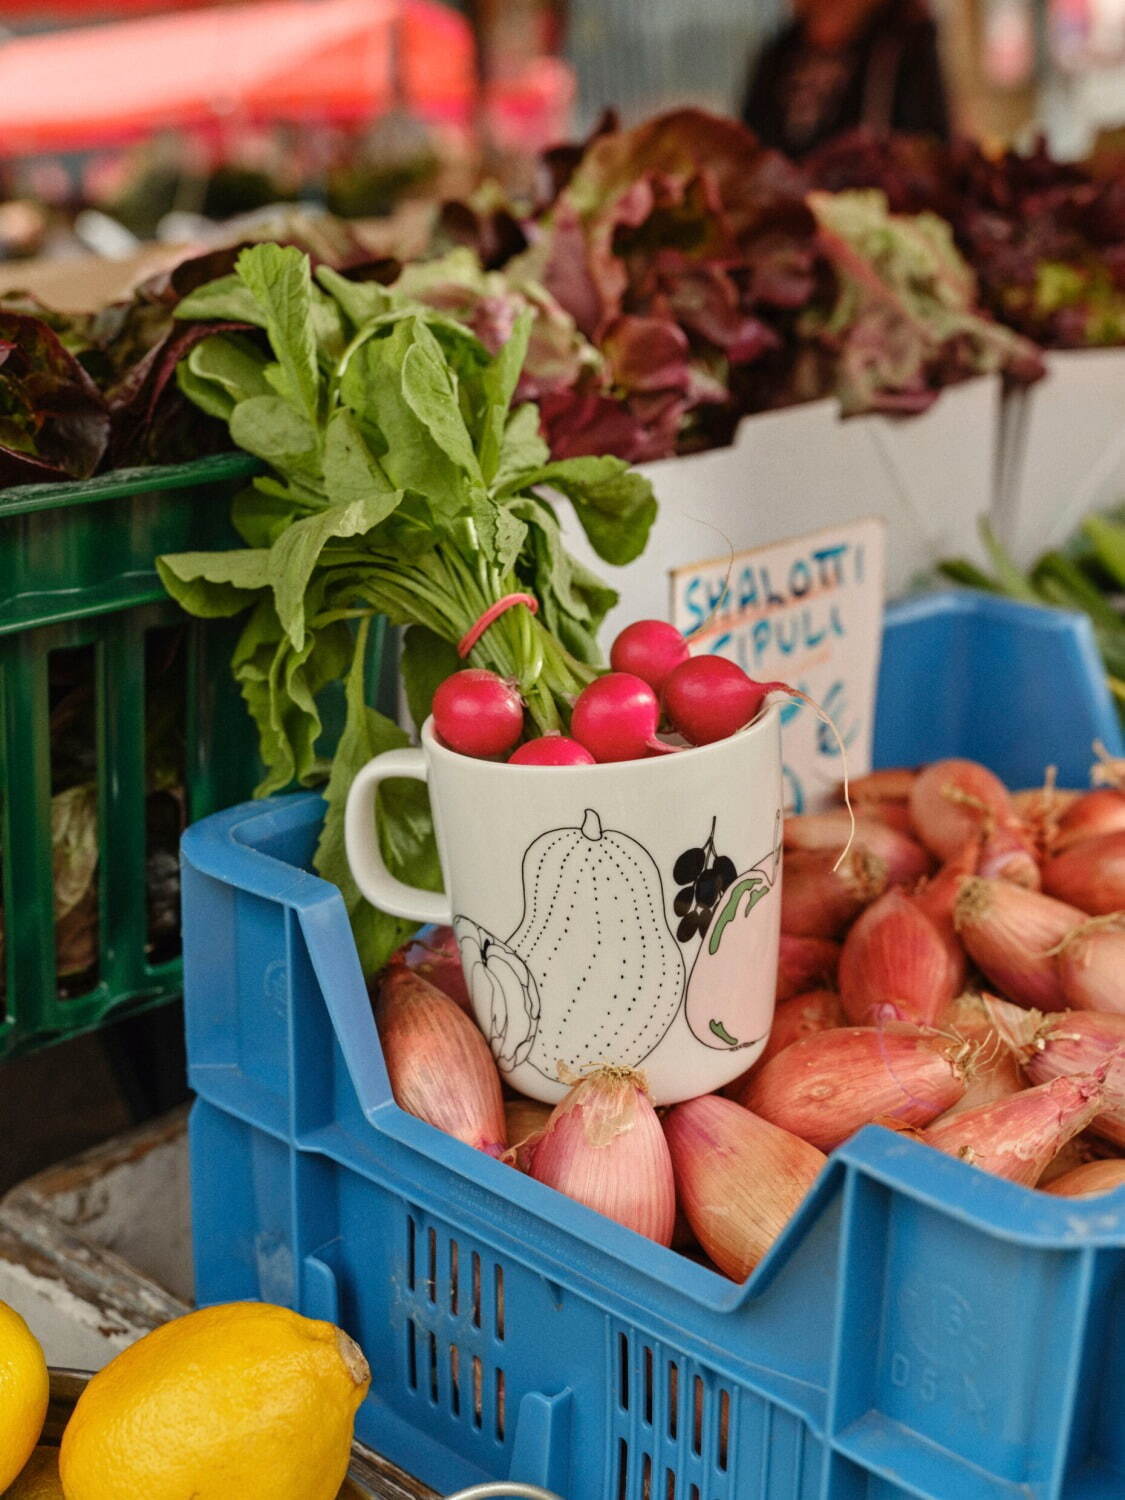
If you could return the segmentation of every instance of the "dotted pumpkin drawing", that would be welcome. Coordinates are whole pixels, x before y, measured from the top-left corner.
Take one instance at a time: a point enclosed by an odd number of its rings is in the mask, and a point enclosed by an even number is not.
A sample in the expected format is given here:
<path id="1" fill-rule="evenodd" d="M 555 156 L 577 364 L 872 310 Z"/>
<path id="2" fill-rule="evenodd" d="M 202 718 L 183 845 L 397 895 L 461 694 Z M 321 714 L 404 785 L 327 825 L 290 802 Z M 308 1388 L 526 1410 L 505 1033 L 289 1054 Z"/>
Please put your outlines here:
<path id="1" fill-rule="evenodd" d="M 497 940 L 464 915 L 454 919 L 476 1015 L 488 1018 L 489 1041 L 500 1065 L 505 1071 L 525 1062 L 554 1083 L 564 1081 L 562 1075 L 610 1062 L 638 1067 L 664 1036 L 683 1003 L 685 980 L 684 958 L 668 924 L 663 885 L 657 863 L 645 847 L 621 831 L 604 829 L 598 812 L 589 809 L 580 827 L 551 829 L 534 839 L 522 860 L 524 911 L 519 925 L 506 940 Z"/>

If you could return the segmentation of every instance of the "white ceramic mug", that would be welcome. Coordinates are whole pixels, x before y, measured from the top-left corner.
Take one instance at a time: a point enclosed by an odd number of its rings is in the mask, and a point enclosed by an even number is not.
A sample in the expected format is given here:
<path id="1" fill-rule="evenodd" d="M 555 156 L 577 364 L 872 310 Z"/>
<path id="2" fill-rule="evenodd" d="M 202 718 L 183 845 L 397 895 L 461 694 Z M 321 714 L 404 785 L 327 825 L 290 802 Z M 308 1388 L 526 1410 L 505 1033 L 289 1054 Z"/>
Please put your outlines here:
<path id="1" fill-rule="evenodd" d="M 429 923 L 454 925 L 477 1019 L 509 1084 L 532 1098 L 554 1103 L 567 1092 L 566 1079 L 603 1063 L 643 1070 L 655 1104 L 668 1104 L 717 1089 L 748 1069 L 765 1045 L 773 1016 L 780 923 L 781 754 L 779 713 L 775 706 L 747 729 L 716 744 L 640 761 L 573 767 L 516 766 L 465 757 L 440 745 L 428 720 L 419 747 L 386 752 L 365 765 L 352 784 L 346 811 L 346 847 L 362 895 L 385 912 Z M 425 780 L 429 787 L 446 895 L 421 891 L 392 878 L 381 857 L 373 819 L 379 783 L 397 776 Z"/>

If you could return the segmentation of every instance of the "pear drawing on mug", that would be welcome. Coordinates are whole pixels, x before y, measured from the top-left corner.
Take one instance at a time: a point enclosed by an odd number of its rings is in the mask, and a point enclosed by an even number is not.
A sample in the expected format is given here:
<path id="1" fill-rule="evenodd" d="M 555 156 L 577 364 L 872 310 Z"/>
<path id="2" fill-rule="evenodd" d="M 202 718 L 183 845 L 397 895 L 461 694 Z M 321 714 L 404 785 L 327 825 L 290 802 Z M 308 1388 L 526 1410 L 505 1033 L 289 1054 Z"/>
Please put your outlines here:
<path id="1" fill-rule="evenodd" d="M 650 852 L 624 832 L 604 828 L 598 812 L 588 808 L 580 826 L 550 829 L 533 840 L 522 857 L 523 916 L 512 935 L 501 941 L 462 914 L 454 922 L 474 1009 L 503 1072 L 526 1063 L 552 1082 L 608 1062 L 637 1068 L 666 1034 L 684 999 L 685 969 L 680 949 L 668 924 L 660 871 Z"/>

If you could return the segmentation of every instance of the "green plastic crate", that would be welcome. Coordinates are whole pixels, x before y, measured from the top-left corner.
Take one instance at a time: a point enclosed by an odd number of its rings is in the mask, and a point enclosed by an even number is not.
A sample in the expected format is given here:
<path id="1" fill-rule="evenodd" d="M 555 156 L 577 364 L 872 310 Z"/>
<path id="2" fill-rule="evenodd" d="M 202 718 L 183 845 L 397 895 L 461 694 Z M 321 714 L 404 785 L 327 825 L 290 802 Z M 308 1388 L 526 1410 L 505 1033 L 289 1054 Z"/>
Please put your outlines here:
<path id="1" fill-rule="evenodd" d="M 0 998 L 0 1058 L 14 1056 L 174 998 L 181 993 L 181 966 L 176 939 L 154 944 L 149 892 L 146 727 L 155 702 L 177 718 L 177 806 L 189 822 L 249 796 L 260 774 L 254 730 L 231 678 L 229 660 L 239 621 L 189 621 L 165 596 L 153 562 L 163 552 L 224 547 L 236 541 L 229 520 L 230 498 L 260 466 L 247 455 L 229 453 L 184 465 L 120 471 L 80 483 L 27 486 L 0 492 L 0 900 L 3 917 L 3 983 Z M 52 851 L 52 755 L 64 738 L 57 729 L 59 714 L 73 716 L 68 742 L 86 744 L 97 820 L 97 901 L 88 898 L 73 925 L 95 953 L 92 963 L 61 980 L 57 955 Z M 59 703 L 59 672 L 72 689 Z"/>

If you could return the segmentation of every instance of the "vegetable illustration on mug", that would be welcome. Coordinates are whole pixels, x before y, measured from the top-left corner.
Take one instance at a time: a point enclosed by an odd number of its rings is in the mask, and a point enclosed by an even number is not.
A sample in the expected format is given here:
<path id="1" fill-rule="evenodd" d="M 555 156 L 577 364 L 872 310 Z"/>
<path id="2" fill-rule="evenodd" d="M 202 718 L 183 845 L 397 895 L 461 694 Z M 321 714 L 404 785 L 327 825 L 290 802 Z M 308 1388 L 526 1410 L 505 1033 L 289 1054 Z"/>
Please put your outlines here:
<path id="1" fill-rule="evenodd" d="M 607 1062 L 635 1068 L 641 1066 L 668 1033 L 682 1006 L 692 1035 L 707 1048 L 736 1051 L 765 1041 L 771 1012 L 754 1003 L 757 987 L 746 983 L 748 969 L 769 962 L 774 935 L 768 921 L 754 920 L 754 912 L 773 890 L 780 859 L 780 814 L 770 850 L 742 873 L 716 846 L 717 816 L 704 843 L 681 853 L 670 872 L 679 888 L 672 907 L 679 924 L 672 934 L 658 862 L 642 844 L 622 831 L 605 827 L 597 810 L 589 808 L 578 827 L 551 828 L 533 840 L 522 858 L 523 916 L 509 936 L 500 939 L 463 912 L 453 919 L 473 1006 L 502 1071 L 528 1065 L 552 1084 Z M 601 1020 L 591 1025 L 587 999 L 604 993 Z M 680 951 L 700 939 L 693 961 Z"/>
<path id="2" fill-rule="evenodd" d="M 773 1008 L 763 1013 L 754 1000 L 755 990 L 744 982 L 746 975 L 776 961 L 769 924 L 751 919 L 759 905 L 774 889 L 781 856 L 781 813 L 777 813 L 772 846 L 768 853 L 740 874 L 728 858 L 720 856 L 702 872 L 695 885 L 696 901 L 715 897 L 696 919 L 702 940 L 687 982 L 686 1018 L 693 1036 L 706 1047 L 737 1051 L 766 1040 Z M 713 854 L 714 824 L 709 845 Z"/>

